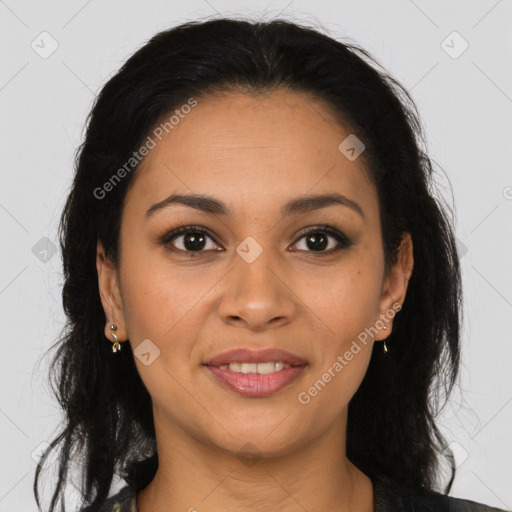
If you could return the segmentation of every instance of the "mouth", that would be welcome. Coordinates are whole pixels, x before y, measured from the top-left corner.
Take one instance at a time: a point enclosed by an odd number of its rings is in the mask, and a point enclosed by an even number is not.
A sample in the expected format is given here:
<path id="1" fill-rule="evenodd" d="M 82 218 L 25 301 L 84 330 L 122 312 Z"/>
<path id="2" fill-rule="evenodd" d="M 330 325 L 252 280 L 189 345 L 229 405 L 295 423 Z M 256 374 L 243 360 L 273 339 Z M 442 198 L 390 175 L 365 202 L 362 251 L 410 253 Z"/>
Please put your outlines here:
<path id="1" fill-rule="evenodd" d="M 281 362 L 290 366 L 299 366 L 307 364 L 306 360 L 296 355 L 281 349 L 273 348 L 255 350 L 247 348 L 238 348 L 222 353 L 208 360 L 204 364 L 208 366 L 214 366 L 219 367 L 223 365 L 229 365 L 235 363 L 245 364 L 258 363 Z"/>
<path id="2" fill-rule="evenodd" d="M 248 349 L 235 349 L 215 357 L 203 364 L 223 387 L 247 397 L 266 397 L 274 394 L 288 386 L 300 376 L 308 365 L 307 361 L 291 353 L 277 349 L 268 349 L 256 351 Z"/>
<path id="3" fill-rule="evenodd" d="M 263 375 L 272 373 L 294 366 L 303 366 L 301 365 L 291 365 L 282 361 L 269 361 L 265 362 L 254 363 L 246 362 L 233 362 L 228 364 L 224 364 L 216 367 L 223 370 L 229 370 L 234 373 L 255 374 Z"/>

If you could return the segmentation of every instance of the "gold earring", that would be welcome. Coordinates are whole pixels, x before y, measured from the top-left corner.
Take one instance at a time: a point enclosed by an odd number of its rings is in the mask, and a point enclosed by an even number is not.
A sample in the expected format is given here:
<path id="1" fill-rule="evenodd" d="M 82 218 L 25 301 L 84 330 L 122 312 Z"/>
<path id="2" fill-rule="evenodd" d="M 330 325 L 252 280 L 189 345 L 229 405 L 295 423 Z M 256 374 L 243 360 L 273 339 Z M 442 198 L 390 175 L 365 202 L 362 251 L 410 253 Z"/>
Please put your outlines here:
<path id="1" fill-rule="evenodd" d="M 115 352 L 119 350 L 120 351 L 121 350 L 121 346 L 118 341 L 118 338 L 114 331 L 118 330 L 117 329 L 117 327 L 114 323 L 110 326 L 110 330 L 113 331 L 111 334 L 115 341 L 114 342 L 112 346 L 112 351 Z"/>

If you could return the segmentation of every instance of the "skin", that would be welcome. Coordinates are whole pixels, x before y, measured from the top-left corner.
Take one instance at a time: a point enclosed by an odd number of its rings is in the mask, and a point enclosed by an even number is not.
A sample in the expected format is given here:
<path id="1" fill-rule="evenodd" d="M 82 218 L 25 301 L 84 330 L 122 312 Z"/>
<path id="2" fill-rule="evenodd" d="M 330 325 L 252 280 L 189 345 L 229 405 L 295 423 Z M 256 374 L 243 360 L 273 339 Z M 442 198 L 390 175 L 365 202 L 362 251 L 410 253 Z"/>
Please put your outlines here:
<path id="1" fill-rule="evenodd" d="M 382 328 L 324 388 L 306 406 L 298 401 L 298 394 L 309 389 L 366 328 L 373 326 L 395 304 L 403 304 L 413 266 L 412 239 L 405 234 L 396 265 L 385 275 L 377 195 L 362 157 L 350 162 L 337 147 L 351 133 L 331 116 L 327 105 L 305 94 L 278 89 L 265 95 L 227 93 L 217 97 L 199 98 L 197 106 L 148 154 L 126 199 L 121 222 L 120 259 L 117 267 L 104 256 L 102 243 L 98 241 L 97 262 L 101 299 L 108 321 L 104 336 L 112 343 L 109 326 L 115 319 L 119 341 L 129 340 L 133 350 L 146 338 L 157 346 L 161 354 L 147 367 L 135 356 L 138 372 L 152 397 L 159 461 L 156 477 L 137 497 L 139 512 L 197 511 L 373 511 L 373 488 L 371 480 L 346 458 L 347 405 L 365 376 L 374 342 L 385 339 L 392 332 L 392 319 Z M 265 348 L 278 346 L 309 361 L 306 370 L 292 384 L 267 398 L 248 398 L 227 389 L 201 364 L 214 356 L 236 347 Z M 299 196 L 334 192 L 342 193 L 362 206 L 364 218 L 348 206 L 336 205 L 284 218 L 280 214 L 281 205 Z M 172 193 L 210 195 L 228 204 L 234 216 L 221 218 L 175 203 L 145 219 L 146 210 Z M 199 256 L 192 258 L 186 255 L 183 233 L 165 248 L 158 239 L 178 226 L 200 225 L 212 232 Z M 328 246 L 318 250 L 298 231 L 328 223 L 352 239 L 355 244 L 330 255 L 318 255 L 338 245 L 329 234 Z M 264 251 L 250 264 L 235 251 L 247 236 L 253 237 Z M 236 454 L 250 441 L 262 457 L 249 467 Z"/>

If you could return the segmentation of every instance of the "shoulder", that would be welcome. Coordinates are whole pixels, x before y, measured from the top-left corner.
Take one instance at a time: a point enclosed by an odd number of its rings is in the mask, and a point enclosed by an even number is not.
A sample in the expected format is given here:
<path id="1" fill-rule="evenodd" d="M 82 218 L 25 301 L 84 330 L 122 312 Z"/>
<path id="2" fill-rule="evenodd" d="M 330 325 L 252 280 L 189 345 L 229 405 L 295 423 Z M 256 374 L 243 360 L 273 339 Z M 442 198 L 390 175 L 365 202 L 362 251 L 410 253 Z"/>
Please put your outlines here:
<path id="1" fill-rule="evenodd" d="M 87 507 L 80 510 L 80 512 L 137 512 L 136 501 L 136 492 L 134 488 L 130 486 L 125 486 L 114 495 L 106 499 L 99 508 L 94 509 L 91 507 Z"/>
<path id="2" fill-rule="evenodd" d="M 494 508 L 484 504 L 469 500 L 452 497 L 431 490 L 415 489 L 401 485 L 386 477 L 378 477 L 374 482 L 374 498 L 375 512 L 396 512 L 400 511 L 429 512 L 511 512 L 498 508 Z"/>

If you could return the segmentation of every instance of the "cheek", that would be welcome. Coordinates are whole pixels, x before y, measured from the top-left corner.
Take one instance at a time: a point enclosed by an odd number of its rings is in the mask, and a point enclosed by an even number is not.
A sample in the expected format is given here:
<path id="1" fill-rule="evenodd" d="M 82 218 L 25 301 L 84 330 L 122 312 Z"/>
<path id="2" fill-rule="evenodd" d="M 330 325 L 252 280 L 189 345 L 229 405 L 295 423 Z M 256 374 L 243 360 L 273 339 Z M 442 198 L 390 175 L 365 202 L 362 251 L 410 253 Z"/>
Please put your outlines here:
<path id="1" fill-rule="evenodd" d="M 300 296 L 307 297 L 307 306 L 313 318 L 317 331 L 315 352 L 317 363 L 311 369 L 311 376 L 307 384 L 313 388 L 303 390 L 312 401 L 316 400 L 318 406 L 327 407 L 329 400 L 333 400 L 341 407 L 345 406 L 356 391 L 364 377 L 370 360 L 373 345 L 371 328 L 378 318 L 379 302 L 381 290 L 379 268 L 360 258 L 352 265 L 347 265 L 336 272 L 332 272 L 324 279 L 317 278 L 314 285 L 304 283 Z"/>
<path id="2" fill-rule="evenodd" d="M 363 330 L 374 322 L 379 308 L 381 289 L 380 275 L 370 266 L 364 266 L 364 262 L 360 261 L 352 266 L 342 266 L 334 272 L 330 271 L 323 276 L 318 276 L 303 281 L 299 295 L 306 298 L 304 302 L 315 316 L 320 320 L 327 334 L 332 336 L 343 344 L 348 338 L 355 337 Z"/>
<path id="3" fill-rule="evenodd" d="M 372 339 L 365 330 L 373 324 L 377 302 L 372 294 L 366 292 L 364 286 L 347 283 L 340 279 L 338 292 L 332 295 L 322 310 L 318 307 L 319 315 L 322 319 L 322 334 L 315 337 L 318 343 L 315 348 L 316 364 L 312 365 L 310 374 L 297 394 L 297 401 L 305 416 L 313 421 L 311 429 L 321 429 L 336 419 L 346 408 L 359 387 L 367 371 L 373 347 Z"/>
<path id="4" fill-rule="evenodd" d="M 126 258 L 124 267 L 123 306 L 127 330 L 138 371 L 146 387 L 156 403 L 165 403 L 170 400 L 170 396 L 179 396 L 183 407 L 188 399 L 180 384 L 189 380 L 190 353 L 198 337 L 199 322 L 197 316 L 201 309 L 201 300 L 213 283 L 198 281 L 191 282 L 185 275 L 163 261 L 149 260 L 147 256 L 134 254 L 132 258 Z M 139 355 L 144 352 L 150 352 L 147 362 Z M 142 342 L 146 343 L 143 350 L 137 348 Z"/>
<path id="5" fill-rule="evenodd" d="M 322 418 L 322 422 L 327 424 L 334 420 L 341 412 L 345 410 L 363 380 L 367 370 L 372 350 L 371 344 L 358 343 L 358 347 L 350 344 L 345 351 L 333 358 L 328 358 L 323 368 L 313 375 L 307 387 L 300 391 L 297 398 L 299 403 L 307 409 L 310 418 Z"/>
<path id="6" fill-rule="evenodd" d="M 194 292 L 185 282 L 183 275 L 163 258 L 156 253 L 159 251 L 138 250 L 133 247 L 127 247 L 123 260 L 121 277 L 123 296 L 123 306 L 127 328 L 131 336 L 146 336 L 147 332 L 159 337 L 168 330 L 190 309 Z"/>

